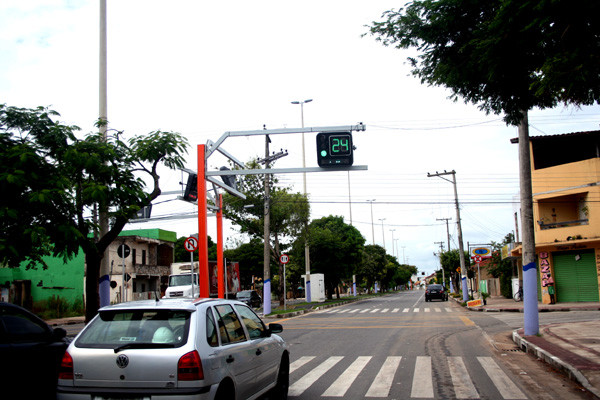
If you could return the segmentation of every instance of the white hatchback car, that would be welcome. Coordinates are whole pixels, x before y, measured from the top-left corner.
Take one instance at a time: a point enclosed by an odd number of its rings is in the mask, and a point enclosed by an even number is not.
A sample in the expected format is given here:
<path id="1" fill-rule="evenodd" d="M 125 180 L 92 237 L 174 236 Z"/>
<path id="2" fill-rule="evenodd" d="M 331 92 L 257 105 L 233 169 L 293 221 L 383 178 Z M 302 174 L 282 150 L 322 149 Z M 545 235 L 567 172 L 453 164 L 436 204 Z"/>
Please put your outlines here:
<path id="1" fill-rule="evenodd" d="M 283 339 L 274 333 L 282 332 L 282 325 L 273 323 L 268 326 L 246 305 L 239 301 L 216 299 L 183 299 L 179 298 L 130 302 L 102 308 L 97 315 L 77 336 L 69 346 L 63 358 L 57 387 L 58 399 L 72 400 L 76 399 L 99 400 L 123 398 L 130 399 L 229 399 L 254 399 L 268 392 L 270 398 L 286 399 L 289 385 L 289 350 Z"/>

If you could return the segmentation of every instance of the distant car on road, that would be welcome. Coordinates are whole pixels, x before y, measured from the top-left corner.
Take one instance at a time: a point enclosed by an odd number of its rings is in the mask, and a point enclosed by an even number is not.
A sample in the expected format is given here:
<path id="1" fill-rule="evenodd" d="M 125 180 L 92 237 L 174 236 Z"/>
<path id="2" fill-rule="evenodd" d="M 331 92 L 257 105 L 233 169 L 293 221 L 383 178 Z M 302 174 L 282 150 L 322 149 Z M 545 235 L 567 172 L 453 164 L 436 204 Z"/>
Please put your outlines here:
<path id="1" fill-rule="evenodd" d="M 262 299 L 261 297 L 256 291 L 252 290 L 243 290 L 245 291 L 241 291 L 236 294 L 236 299 L 243 302 L 252 307 L 261 307 L 262 305 Z"/>
<path id="2" fill-rule="evenodd" d="M 432 300 L 433 299 L 439 299 L 442 301 L 448 301 L 448 294 L 447 292 L 443 286 L 439 284 L 432 284 L 427 286 L 425 294 L 425 301 L 427 302 Z"/>
<path id="3" fill-rule="evenodd" d="M 273 323 L 267 327 L 251 308 L 239 301 L 219 299 L 179 299 L 148 300 L 118 304 L 100 309 L 98 314 L 77 336 L 66 351 L 62 361 L 58 382 L 58 399 L 151 398 L 155 400 L 166 399 L 253 399 L 268 393 L 270 399 L 286 399 L 289 383 L 289 350 L 283 339 L 276 334 L 282 331 L 282 325 Z"/>
<path id="4" fill-rule="evenodd" d="M 10 303 L 0 302 L 0 376 L 6 387 L 10 386 L 18 392 L 18 397 L 41 399 L 54 399 L 56 395 L 56 389 L 58 370 L 63 355 L 68 345 L 66 338 L 66 331 L 61 328 L 52 328 L 36 315 L 21 307 Z"/>

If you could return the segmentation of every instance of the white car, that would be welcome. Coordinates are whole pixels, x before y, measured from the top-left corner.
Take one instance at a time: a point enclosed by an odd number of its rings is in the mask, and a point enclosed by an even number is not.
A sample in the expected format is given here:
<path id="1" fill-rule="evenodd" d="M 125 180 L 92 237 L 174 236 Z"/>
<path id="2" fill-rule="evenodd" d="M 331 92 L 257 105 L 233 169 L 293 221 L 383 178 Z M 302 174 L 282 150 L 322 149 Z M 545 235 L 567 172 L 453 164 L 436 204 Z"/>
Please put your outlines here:
<path id="1" fill-rule="evenodd" d="M 99 400 L 120 398 L 135 399 L 229 399 L 255 399 L 269 391 L 269 398 L 286 399 L 289 385 L 289 350 L 283 339 L 274 333 L 282 332 L 282 325 L 273 323 L 268 326 L 246 305 L 240 301 L 217 299 L 162 299 L 123 303 L 102 308 L 99 313 L 77 336 L 65 352 L 59 373 L 57 399 L 74 399 Z"/>

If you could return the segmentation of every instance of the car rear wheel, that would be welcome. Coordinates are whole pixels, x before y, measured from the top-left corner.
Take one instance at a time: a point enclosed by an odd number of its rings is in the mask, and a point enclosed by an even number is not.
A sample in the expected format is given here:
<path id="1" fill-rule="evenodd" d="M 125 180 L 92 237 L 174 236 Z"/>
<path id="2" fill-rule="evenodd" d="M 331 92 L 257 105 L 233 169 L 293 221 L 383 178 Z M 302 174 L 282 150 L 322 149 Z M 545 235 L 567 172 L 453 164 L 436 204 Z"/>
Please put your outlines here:
<path id="1" fill-rule="evenodd" d="M 235 399 L 235 392 L 233 386 L 233 384 L 229 381 L 223 381 L 219 386 L 215 395 L 215 400 L 228 400 Z"/>

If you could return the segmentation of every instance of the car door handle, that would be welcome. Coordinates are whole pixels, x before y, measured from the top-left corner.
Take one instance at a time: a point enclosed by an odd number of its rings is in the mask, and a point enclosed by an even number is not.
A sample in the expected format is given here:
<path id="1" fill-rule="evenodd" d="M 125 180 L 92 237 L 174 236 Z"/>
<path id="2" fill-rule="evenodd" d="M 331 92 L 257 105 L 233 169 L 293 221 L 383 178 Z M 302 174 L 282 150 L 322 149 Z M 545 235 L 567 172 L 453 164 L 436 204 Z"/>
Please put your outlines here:
<path id="1" fill-rule="evenodd" d="M 259 348 L 258 350 L 257 348 L 256 353 L 257 356 L 262 354 L 262 352 Z"/>
<path id="2" fill-rule="evenodd" d="M 230 355 L 226 358 L 226 362 L 229 363 L 235 362 L 233 361 L 235 360 L 234 357 L 232 355 Z"/>

